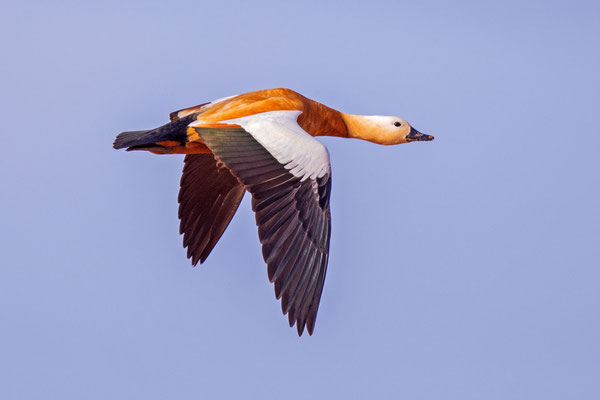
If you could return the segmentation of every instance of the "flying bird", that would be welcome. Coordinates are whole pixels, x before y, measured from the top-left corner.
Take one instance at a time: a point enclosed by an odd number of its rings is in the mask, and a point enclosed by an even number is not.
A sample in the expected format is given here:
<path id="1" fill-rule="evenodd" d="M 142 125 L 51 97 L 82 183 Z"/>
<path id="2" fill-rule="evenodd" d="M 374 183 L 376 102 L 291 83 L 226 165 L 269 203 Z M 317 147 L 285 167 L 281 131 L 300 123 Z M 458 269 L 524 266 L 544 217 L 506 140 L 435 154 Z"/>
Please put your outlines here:
<path id="1" fill-rule="evenodd" d="M 430 141 L 434 137 L 419 132 L 402 118 L 390 116 L 364 116 L 343 113 L 307 98 L 292 90 L 280 88 L 257 91 L 220 99 L 170 113 L 170 123 L 151 130 L 130 131 L 119 134 L 113 144 L 114 149 L 144 150 L 159 154 L 186 154 L 178 199 L 179 205 L 180 232 L 183 236 L 183 244 L 193 265 L 204 262 L 229 224 L 246 191 L 250 192 L 269 280 L 274 283 L 276 299 L 280 299 L 283 313 L 288 315 L 290 327 L 296 324 L 299 336 L 306 329 L 312 336 L 327 269 L 331 228 L 330 204 L 331 170 L 328 150 L 314 136 L 330 136 L 361 139 L 384 145 L 391 145 L 417 141 Z"/>

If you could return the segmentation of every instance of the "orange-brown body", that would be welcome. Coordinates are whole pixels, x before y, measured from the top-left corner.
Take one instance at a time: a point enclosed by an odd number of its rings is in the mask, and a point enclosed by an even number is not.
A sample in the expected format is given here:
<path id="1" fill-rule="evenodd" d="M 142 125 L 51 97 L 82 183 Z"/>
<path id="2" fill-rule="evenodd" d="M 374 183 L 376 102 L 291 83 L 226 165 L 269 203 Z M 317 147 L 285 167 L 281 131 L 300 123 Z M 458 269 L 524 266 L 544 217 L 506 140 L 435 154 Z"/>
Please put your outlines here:
<path id="1" fill-rule="evenodd" d="M 432 136 L 422 134 L 411 128 L 410 124 L 398 117 L 363 116 L 344 113 L 307 98 L 292 90 L 283 88 L 256 91 L 226 98 L 184 109 L 171 113 L 171 122 L 194 114 L 195 121 L 187 128 L 187 139 L 186 143 L 169 140 L 155 143 L 154 147 L 143 148 L 157 154 L 195 154 L 212 152 L 203 143 L 195 128 L 240 128 L 240 126 L 221 122 L 273 111 L 300 111 L 297 122 L 302 129 L 312 136 L 330 136 L 360 139 L 384 145 L 392 145 L 415 140 L 432 140 Z M 411 138 L 411 131 L 415 136 Z"/>
<path id="2" fill-rule="evenodd" d="M 239 128 L 239 125 L 226 124 L 218 122 L 257 114 L 270 111 L 288 111 L 293 110 L 302 112 L 298 118 L 298 124 L 307 132 L 313 136 L 329 136 L 348 137 L 348 131 L 341 112 L 305 97 L 290 89 L 279 88 L 256 91 L 232 97 L 214 104 L 208 103 L 180 110 L 171 114 L 171 119 L 174 120 L 193 113 L 198 113 L 197 120 L 207 123 L 195 124 L 196 127 L 233 128 Z M 157 142 L 165 149 L 154 149 L 150 151 L 159 154 L 187 154 L 210 153 L 209 149 L 204 145 L 196 132 L 193 128 L 188 128 L 188 142 L 184 144 L 174 141 Z"/>

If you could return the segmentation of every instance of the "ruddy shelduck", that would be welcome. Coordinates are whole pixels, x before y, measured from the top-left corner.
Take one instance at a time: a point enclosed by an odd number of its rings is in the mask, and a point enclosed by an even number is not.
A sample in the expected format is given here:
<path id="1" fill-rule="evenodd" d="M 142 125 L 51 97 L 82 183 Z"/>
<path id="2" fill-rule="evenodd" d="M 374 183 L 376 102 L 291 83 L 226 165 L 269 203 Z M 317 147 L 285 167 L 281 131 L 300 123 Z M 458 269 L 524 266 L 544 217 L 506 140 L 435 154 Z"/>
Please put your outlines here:
<path id="1" fill-rule="evenodd" d="M 361 139 L 384 145 L 433 140 L 432 136 L 420 133 L 402 118 L 389 116 L 362 116 L 343 113 L 307 98 L 290 89 L 268 89 L 224 98 L 171 113 L 169 124 L 150 130 L 124 132 L 118 135 L 113 145 L 114 149 L 145 150 L 158 154 L 186 154 L 178 199 L 179 207 L 180 231 L 183 235 L 183 244 L 193 265 L 204 262 L 232 219 L 246 191 L 250 192 L 269 280 L 274 283 L 276 299 L 281 299 L 283 313 L 288 315 L 290 326 L 297 325 L 298 334 L 302 335 L 304 327 L 312 336 L 327 268 L 331 228 L 330 208 L 331 172 L 328 150 L 314 136 L 330 136 Z"/>

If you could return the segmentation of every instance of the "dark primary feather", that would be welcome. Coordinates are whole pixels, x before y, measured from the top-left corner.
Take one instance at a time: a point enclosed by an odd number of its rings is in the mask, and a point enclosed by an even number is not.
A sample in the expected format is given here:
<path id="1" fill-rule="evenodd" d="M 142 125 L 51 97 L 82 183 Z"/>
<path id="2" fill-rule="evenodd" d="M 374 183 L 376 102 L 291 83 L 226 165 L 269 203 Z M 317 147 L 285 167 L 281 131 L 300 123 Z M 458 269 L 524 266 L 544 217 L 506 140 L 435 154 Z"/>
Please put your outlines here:
<path id="1" fill-rule="evenodd" d="M 274 282 L 276 297 L 281 298 L 283 314 L 288 314 L 290 326 L 296 323 L 298 332 L 301 336 L 306 325 L 309 335 L 313 333 L 317 313 L 326 273 L 329 249 L 331 222 L 329 206 L 329 199 L 331 187 L 329 175 L 316 179 L 307 179 L 303 181 L 294 176 L 248 133 L 242 129 L 223 129 L 197 128 L 196 130 L 204 142 L 244 185 L 252 195 L 252 207 L 255 212 L 259 235 L 263 248 L 263 256 L 268 266 L 268 274 L 270 281 Z"/>
<path id="2" fill-rule="evenodd" d="M 178 200 L 179 204 L 180 232 L 184 235 L 183 244 L 188 249 L 187 256 L 192 259 L 192 265 L 204 262 L 229 224 L 241 201 L 245 191 L 244 187 L 230 172 L 226 167 L 218 165 L 216 160 L 212 154 L 193 154 L 185 156 Z"/>

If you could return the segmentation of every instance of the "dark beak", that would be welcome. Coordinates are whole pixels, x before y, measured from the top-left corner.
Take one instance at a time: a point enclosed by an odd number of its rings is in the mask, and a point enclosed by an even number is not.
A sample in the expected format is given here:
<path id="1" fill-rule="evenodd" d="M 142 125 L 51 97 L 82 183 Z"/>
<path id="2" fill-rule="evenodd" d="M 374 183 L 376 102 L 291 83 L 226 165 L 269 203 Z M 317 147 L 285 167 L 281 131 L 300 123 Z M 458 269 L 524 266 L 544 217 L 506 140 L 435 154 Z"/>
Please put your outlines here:
<path id="1" fill-rule="evenodd" d="M 415 141 L 430 141 L 434 139 L 434 137 L 429 135 L 424 134 L 411 127 L 411 129 L 409 133 L 406 137 L 406 138 L 408 142 Z"/>

